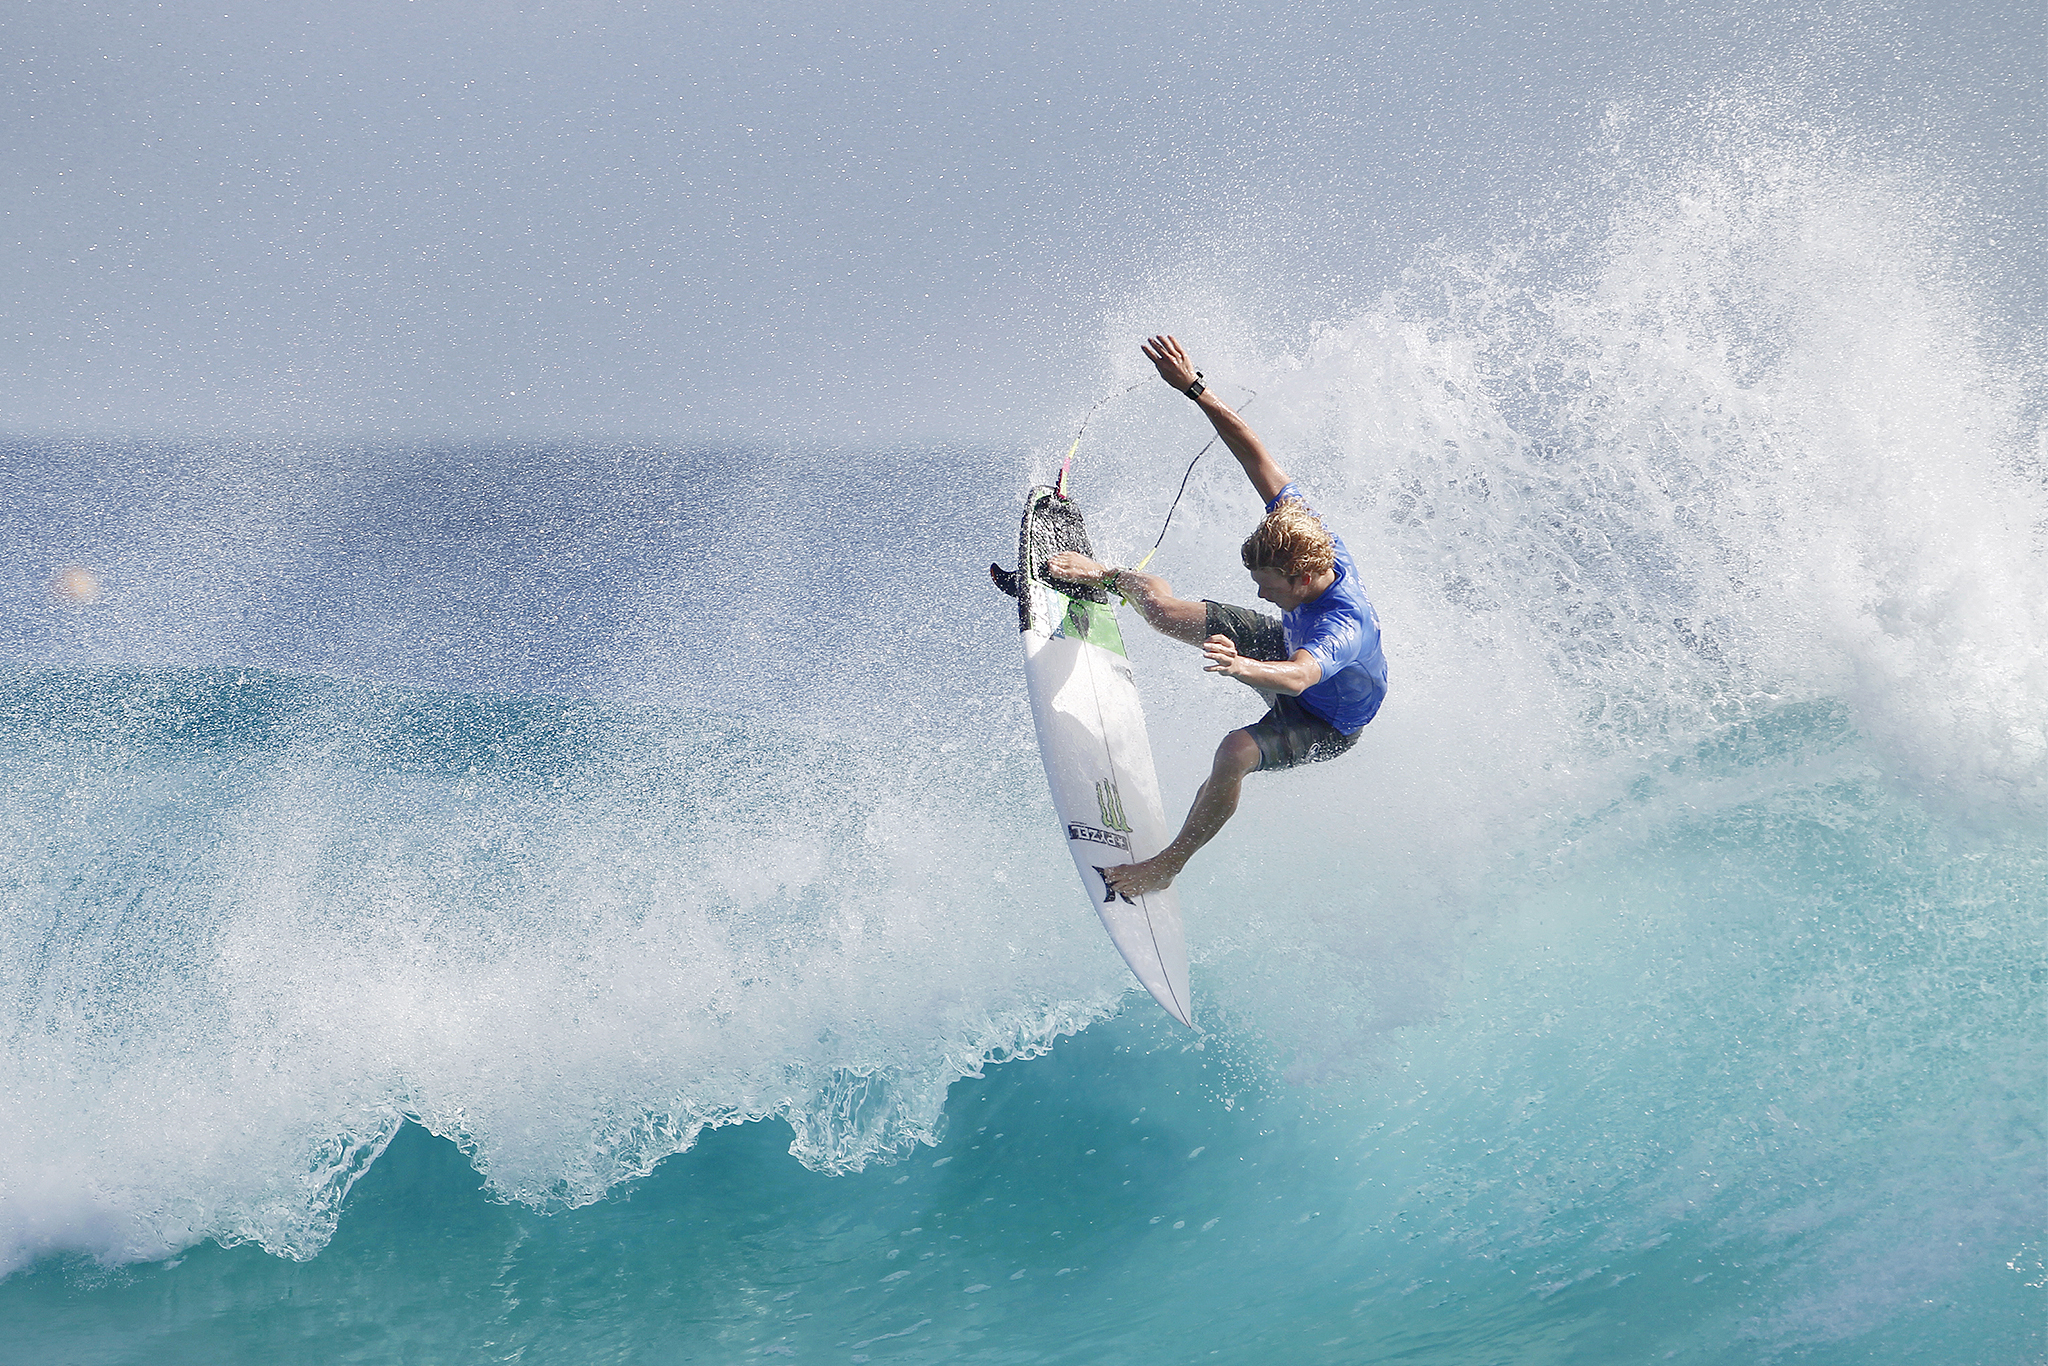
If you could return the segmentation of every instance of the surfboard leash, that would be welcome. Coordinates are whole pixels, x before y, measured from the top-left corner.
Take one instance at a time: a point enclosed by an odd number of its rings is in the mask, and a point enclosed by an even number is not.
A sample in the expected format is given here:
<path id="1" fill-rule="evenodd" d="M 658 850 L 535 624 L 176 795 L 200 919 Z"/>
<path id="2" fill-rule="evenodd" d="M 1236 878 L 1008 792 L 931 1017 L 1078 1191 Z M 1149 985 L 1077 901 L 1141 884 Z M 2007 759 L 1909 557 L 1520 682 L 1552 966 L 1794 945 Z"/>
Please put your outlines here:
<path id="1" fill-rule="evenodd" d="M 1179 488 L 1163 522 L 1161 531 L 1153 546 L 1132 568 L 1132 572 L 1142 572 L 1162 544 L 1174 513 L 1189 482 L 1196 464 L 1220 438 L 1220 434 L 1211 437 L 1190 461 Z M 1249 397 L 1237 407 L 1236 411 L 1240 412 L 1249 407 L 1257 396 L 1256 391 L 1249 391 Z"/>
<path id="2" fill-rule="evenodd" d="M 1069 496 L 1066 490 L 1068 475 L 1073 460 L 1088 424 L 1095 412 L 1114 399 L 1122 397 L 1142 386 L 1145 381 L 1141 380 L 1124 389 L 1105 396 L 1097 401 L 1085 414 L 1061 466 L 1054 488 L 1057 495 L 1063 499 Z"/>
<path id="3" fill-rule="evenodd" d="M 1054 487 L 1055 494 L 1062 499 L 1068 498 L 1067 486 L 1070 470 L 1076 453 L 1094 413 L 1107 403 L 1126 395 L 1143 385 L 1145 381 L 1141 380 L 1136 383 L 1098 399 L 1085 413 L 1062 463 Z M 1191 459 L 1175 496 L 1162 523 L 1162 528 L 1154 544 L 1132 568 L 1133 572 L 1142 572 L 1163 543 L 1173 516 L 1190 481 L 1193 470 L 1200 460 L 1221 438 L 1218 434 L 1212 436 Z M 1247 408 L 1256 400 L 1257 392 L 1247 390 L 1248 397 L 1235 409 L 1240 412 Z"/>

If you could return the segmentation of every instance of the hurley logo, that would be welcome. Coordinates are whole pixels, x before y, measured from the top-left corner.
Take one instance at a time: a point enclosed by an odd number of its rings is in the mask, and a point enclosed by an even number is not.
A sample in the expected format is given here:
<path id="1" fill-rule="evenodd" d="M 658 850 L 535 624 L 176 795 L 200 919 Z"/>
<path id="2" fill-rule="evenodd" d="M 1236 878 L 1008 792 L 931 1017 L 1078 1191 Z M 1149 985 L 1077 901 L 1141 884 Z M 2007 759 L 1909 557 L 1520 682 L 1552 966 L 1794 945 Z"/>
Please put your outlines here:
<path id="1" fill-rule="evenodd" d="M 1110 882 L 1107 876 L 1107 870 L 1101 866 L 1095 866 L 1095 870 L 1103 881 L 1105 890 L 1104 904 L 1109 904 L 1119 897 L 1128 904 L 1138 904 L 1128 893 L 1121 892 Z"/>
<path id="2" fill-rule="evenodd" d="M 1110 829 L 1127 832 L 1132 829 L 1126 818 L 1118 789 L 1113 779 L 1097 781 L 1095 788 L 1102 824 Z"/>

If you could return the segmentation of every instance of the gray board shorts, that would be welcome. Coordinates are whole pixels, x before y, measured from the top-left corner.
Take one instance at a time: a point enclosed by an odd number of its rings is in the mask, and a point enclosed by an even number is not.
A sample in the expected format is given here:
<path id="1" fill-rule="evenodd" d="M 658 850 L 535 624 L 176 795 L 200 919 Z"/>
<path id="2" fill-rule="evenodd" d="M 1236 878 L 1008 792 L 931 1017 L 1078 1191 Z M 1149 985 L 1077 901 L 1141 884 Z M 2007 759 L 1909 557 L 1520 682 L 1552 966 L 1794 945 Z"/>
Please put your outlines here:
<path id="1" fill-rule="evenodd" d="M 1257 771 L 1273 771 L 1336 758 L 1348 751 L 1362 734 L 1362 729 L 1346 735 L 1292 696 L 1274 695 L 1264 717 L 1243 729 L 1255 740 L 1261 756 Z M 1205 600 L 1205 636 L 1222 634 L 1231 639 L 1240 655 L 1265 662 L 1282 662 L 1290 658 L 1281 620 L 1252 609 Z"/>

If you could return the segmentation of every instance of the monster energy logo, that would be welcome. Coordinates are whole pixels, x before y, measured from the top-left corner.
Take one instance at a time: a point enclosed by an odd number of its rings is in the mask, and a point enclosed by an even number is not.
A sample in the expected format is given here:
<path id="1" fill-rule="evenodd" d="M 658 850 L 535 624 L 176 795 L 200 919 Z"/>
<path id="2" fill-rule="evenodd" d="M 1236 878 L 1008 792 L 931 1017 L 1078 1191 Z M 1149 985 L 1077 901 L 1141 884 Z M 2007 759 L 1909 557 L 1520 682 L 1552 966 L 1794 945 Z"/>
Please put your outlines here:
<path id="1" fill-rule="evenodd" d="M 1118 789 L 1113 779 L 1106 779 L 1095 783 L 1095 792 L 1103 825 L 1111 829 L 1128 832 L 1132 829 L 1126 818 Z"/>

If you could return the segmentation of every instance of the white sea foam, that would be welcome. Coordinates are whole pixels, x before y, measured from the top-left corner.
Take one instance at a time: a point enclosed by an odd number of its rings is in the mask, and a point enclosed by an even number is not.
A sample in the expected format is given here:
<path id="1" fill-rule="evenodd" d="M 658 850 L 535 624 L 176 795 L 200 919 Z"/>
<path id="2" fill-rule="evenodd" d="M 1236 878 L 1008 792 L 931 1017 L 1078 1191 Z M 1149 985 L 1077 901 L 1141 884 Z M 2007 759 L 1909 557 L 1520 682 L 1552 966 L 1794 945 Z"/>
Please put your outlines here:
<path id="1" fill-rule="evenodd" d="M 879 775 L 790 740 L 785 754 L 711 721 L 656 736 L 630 726 L 590 733 L 626 759 L 493 769 L 447 756 L 449 713 L 411 710 L 395 695 L 271 681 L 260 724 L 246 711 L 224 746 L 180 753 L 126 737 L 121 717 L 186 711 L 218 725 L 237 683 L 210 679 L 195 704 L 190 676 L 45 675 L 44 714 L 102 713 L 12 761 L 6 1068 L 10 1092 L 36 1097 L 5 1128 L 7 1264 L 57 1246 L 116 1260 L 160 1257 L 205 1235 L 306 1257 L 324 1244 L 346 1189 L 407 1116 L 462 1142 L 499 1193 L 541 1205 L 583 1204 L 689 1145 L 703 1126 L 776 1116 L 793 1124 L 795 1157 L 822 1171 L 844 1171 L 937 1135 L 946 1085 L 995 1058 L 1027 1056 L 1116 1007 L 1122 973 L 1088 922 L 1036 913 L 1067 890 L 1007 853 L 1005 794 L 914 762 Z M 544 705 L 490 711 L 483 725 L 530 737 L 564 716 Z M 950 832 L 997 857 L 961 861 L 925 836 L 941 812 Z M 430 769 L 395 761 L 407 750 L 437 755 Z"/>

